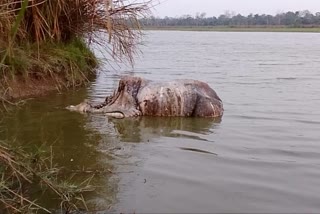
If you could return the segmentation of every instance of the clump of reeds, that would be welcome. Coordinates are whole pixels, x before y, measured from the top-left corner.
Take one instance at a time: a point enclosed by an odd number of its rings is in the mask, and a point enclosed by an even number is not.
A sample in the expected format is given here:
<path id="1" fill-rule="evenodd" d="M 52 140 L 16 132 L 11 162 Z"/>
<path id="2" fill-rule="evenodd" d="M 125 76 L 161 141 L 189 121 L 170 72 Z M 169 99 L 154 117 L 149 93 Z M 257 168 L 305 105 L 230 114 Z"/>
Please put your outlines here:
<path id="1" fill-rule="evenodd" d="M 56 62 L 48 65 L 48 53 L 55 57 L 54 52 L 51 52 L 41 46 L 49 46 L 52 50 L 57 46 L 62 46 L 71 42 L 81 40 L 85 47 L 88 48 L 87 44 L 82 40 L 85 38 L 90 42 L 95 42 L 103 46 L 106 51 L 115 59 L 126 59 L 132 62 L 135 51 L 135 47 L 140 38 L 141 33 L 138 19 L 149 13 L 149 2 L 139 3 L 133 3 L 127 0 L 0 0 L 0 76 L 6 76 L 10 70 L 15 75 L 22 70 L 28 70 L 27 75 L 35 71 L 40 71 L 46 73 L 46 69 L 56 73 L 61 73 L 61 66 L 57 66 L 62 60 L 53 59 Z M 81 66 L 76 63 L 68 65 L 68 69 Z M 94 55 L 84 59 L 94 61 Z M 77 69 L 83 72 L 82 68 Z M 104 34 L 106 38 L 101 38 Z M 63 62 L 60 64 L 67 64 Z"/>
<path id="2" fill-rule="evenodd" d="M 30 191 L 33 187 L 50 193 L 59 198 L 61 210 L 64 213 L 81 209 L 87 209 L 86 203 L 82 194 L 95 189 L 90 185 L 91 177 L 78 185 L 66 181 L 58 182 L 58 168 L 55 168 L 52 162 L 52 155 L 44 155 L 39 149 L 39 152 L 31 154 L 26 152 L 20 148 L 13 148 L 0 140 L 0 171 L 1 175 L 0 180 L 0 213 L 35 213 L 38 211 L 49 213 L 51 213 L 51 211 L 40 205 L 34 200 L 30 199 Z"/>
<path id="3" fill-rule="evenodd" d="M 26 41 L 30 41 L 40 43 L 44 41 L 60 42 L 58 41 L 66 42 L 76 37 L 89 36 L 94 37 L 96 33 L 102 30 L 106 30 L 108 34 L 108 39 L 113 46 L 112 53 L 118 56 L 122 54 L 130 58 L 132 52 L 132 48 L 139 37 L 140 33 L 140 27 L 138 18 L 145 15 L 149 12 L 149 7 L 148 3 L 132 3 L 126 0 L 34 0 L 0 0 L 0 38 L 1 42 L 22 44 Z M 15 30 L 13 27 L 22 8 L 24 11 L 16 33 L 15 38 L 12 38 Z"/>

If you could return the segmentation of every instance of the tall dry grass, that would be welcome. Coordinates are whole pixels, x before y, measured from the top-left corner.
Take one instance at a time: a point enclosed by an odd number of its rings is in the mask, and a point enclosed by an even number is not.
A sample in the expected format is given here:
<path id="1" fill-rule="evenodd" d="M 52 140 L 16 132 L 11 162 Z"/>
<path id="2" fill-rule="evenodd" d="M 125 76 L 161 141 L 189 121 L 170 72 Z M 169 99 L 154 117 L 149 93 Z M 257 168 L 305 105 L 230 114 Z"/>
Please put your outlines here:
<path id="1" fill-rule="evenodd" d="M 79 37 L 88 36 L 94 43 L 97 32 L 106 31 L 108 35 L 104 40 L 108 40 L 112 47 L 106 46 L 110 51 L 111 55 L 116 58 L 125 57 L 131 61 L 135 48 L 136 43 L 141 36 L 140 25 L 138 19 L 148 14 L 149 10 L 150 1 L 141 3 L 133 3 L 137 1 L 119 0 L 0 0 L 0 45 L 1 49 L 23 44 L 27 42 L 34 42 L 40 45 L 43 42 L 67 42 L 75 37 Z M 20 22 L 15 35 L 13 35 L 13 28 L 19 13 L 26 6 L 22 20 Z"/>
<path id="2" fill-rule="evenodd" d="M 82 85 L 87 82 L 89 74 L 97 66 L 98 62 L 87 43 L 97 43 L 106 55 L 120 61 L 126 60 L 133 64 L 133 57 L 136 52 L 136 47 L 142 34 L 138 19 L 149 14 L 152 0 L 139 3 L 134 0 L 0 0 L 0 101 L 11 97 L 10 92 L 10 81 L 18 79 L 52 79 L 55 83 L 57 90 L 65 87 Z"/>

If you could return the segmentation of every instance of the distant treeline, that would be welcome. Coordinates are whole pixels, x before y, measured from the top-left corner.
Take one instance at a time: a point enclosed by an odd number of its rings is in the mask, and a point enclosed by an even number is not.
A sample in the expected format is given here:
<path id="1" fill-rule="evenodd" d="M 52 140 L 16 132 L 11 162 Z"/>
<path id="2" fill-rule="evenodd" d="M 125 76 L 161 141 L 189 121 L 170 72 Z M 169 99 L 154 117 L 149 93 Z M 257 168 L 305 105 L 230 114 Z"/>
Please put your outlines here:
<path id="1" fill-rule="evenodd" d="M 185 15 L 178 17 L 167 17 L 161 18 L 152 16 L 152 17 L 141 19 L 142 24 L 145 26 L 155 27 L 172 26 L 236 26 L 234 27 L 241 26 L 247 27 L 250 26 L 284 26 L 301 27 L 305 27 L 320 26 L 320 12 L 312 13 L 307 10 L 302 11 L 290 12 L 275 14 L 277 15 L 255 14 L 250 14 L 246 16 L 232 12 L 227 12 L 224 14 L 217 17 L 213 16 L 208 18 L 205 13 L 198 13 L 194 16 L 190 15 Z"/>

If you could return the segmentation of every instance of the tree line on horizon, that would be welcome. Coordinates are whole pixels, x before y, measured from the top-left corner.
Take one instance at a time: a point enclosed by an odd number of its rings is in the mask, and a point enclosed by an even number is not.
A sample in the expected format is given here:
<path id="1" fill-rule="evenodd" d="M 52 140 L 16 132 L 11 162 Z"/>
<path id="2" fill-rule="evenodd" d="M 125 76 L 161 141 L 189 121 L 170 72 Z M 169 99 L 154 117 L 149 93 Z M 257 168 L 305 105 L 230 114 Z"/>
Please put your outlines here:
<path id="1" fill-rule="evenodd" d="M 316 27 L 320 26 L 320 12 L 312 13 L 306 9 L 302 11 L 296 11 L 294 12 L 290 11 L 274 15 L 260 14 L 250 14 L 247 16 L 243 16 L 243 15 L 228 11 L 221 15 L 217 17 L 213 16 L 209 17 L 206 16 L 206 13 L 198 13 L 194 16 L 190 15 L 184 15 L 177 17 L 167 17 L 162 18 L 153 16 L 146 18 L 140 20 L 143 25 L 147 27 L 155 27 L 178 26 L 232 26 L 237 27 L 272 26 L 279 26 L 302 27 Z"/>

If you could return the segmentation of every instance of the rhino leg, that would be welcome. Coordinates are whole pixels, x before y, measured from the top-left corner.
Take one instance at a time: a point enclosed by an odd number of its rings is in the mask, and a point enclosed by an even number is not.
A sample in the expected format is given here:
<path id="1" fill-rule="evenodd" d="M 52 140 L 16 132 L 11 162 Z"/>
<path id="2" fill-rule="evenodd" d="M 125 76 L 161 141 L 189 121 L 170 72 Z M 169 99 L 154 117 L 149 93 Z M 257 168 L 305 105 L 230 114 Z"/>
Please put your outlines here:
<path id="1" fill-rule="evenodd" d="M 214 99 L 207 97 L 202 96 L 200 97 L 199 97 L 195 107 L 193 111 L 192 116 L 201 117 L 219 117 L 223 115 L 223 108 L 222 103 L 220 100 Z"/>

